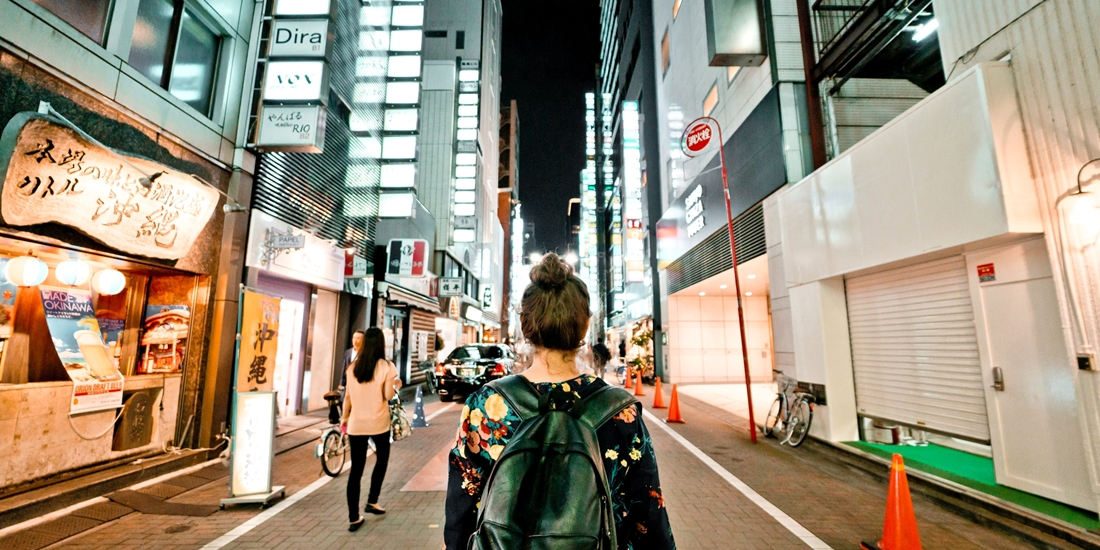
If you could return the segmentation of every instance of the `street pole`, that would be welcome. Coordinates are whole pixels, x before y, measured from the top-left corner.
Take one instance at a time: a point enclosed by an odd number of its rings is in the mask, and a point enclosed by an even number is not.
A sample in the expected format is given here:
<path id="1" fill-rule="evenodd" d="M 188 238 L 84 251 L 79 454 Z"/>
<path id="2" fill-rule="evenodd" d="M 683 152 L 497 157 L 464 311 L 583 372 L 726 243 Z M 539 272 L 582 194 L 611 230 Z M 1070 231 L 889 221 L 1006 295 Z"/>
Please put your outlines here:
<path id="1" fill-rule="evenodd" d="M 720 124 L 712 117 L 701 117 L 688 124 L 681 137 L 681 148 L 689 158 L 695 158 L 696 154 L 706 149 L 714 137 L 709 126 L 714 125 L 718 137 L 719 153 L 729 236 L 734 274 L 741 347 L 746 386 L 751 442 L 756 443 L 757 439 L 752 397 L 751 380 L 748 357 L 742 295 L 739 278 L 735 235 L 728 182 L 727 170 L 724 158 L 724 141 Z"/>

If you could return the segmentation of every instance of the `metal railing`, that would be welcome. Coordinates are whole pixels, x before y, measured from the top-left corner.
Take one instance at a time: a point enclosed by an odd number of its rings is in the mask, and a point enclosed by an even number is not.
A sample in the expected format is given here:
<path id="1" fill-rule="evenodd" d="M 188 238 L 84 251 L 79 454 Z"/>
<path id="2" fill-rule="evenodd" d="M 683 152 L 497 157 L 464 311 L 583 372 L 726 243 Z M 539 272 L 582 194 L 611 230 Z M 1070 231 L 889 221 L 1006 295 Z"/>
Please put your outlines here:
<path id="1" fill-rule="evenodd" d="M 870 5 L 881 0 L 816 0 L 812 5 L 815 30 L 815 39 L 819 58 L 835 44 L 853 24 L 860 14 L 867 10 Z"/>

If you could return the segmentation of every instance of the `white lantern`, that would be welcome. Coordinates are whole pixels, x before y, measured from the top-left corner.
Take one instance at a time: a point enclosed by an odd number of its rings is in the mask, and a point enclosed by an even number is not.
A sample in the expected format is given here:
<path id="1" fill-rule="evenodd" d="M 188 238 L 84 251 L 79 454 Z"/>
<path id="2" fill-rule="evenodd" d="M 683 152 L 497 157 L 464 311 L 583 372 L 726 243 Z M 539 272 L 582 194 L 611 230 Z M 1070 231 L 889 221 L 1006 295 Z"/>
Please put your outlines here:
<path id="1" fill-rule="evenodd" d="M 48 275 L 48 266 L 42 261 L 32 256 L 25 256 L 9 260 L 5 268 L 5 278 L 13 284 L 20 287 L 30 287 L 37 286 L 44 282 Z"/>
<path id="2" fill-rule="evenodd" d="M 83 261 L 77 259 L 73 259 L 60 263 L 55 269 L 55 274 L 58 280 L 64 284 L 71 286 L 80 286 L 86 283 L 89 279 L 91 275 L 91 268 L 89 264 Z"/>
<path id="3" fill-rule="evenodd" d="M 94 291 L 101 295 L 110 296 L 117 295 L 125 289 L 126 283 L 126 277 L 120 272 L 113 269 L 105 269 L 95 273 L 91 279 L 91 285 Z"/>

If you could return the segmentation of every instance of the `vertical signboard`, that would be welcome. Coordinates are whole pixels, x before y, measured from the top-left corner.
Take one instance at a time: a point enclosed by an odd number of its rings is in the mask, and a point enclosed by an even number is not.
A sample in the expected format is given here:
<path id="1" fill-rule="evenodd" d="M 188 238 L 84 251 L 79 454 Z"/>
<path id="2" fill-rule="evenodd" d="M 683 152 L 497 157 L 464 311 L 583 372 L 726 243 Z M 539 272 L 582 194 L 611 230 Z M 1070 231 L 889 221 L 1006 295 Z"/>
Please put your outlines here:
<path id="1" fill-rule="evenodd" d="M 241 327 L 236 392 L 241 393 L 259 391 L 263 392 L 272 391 L 274 360 L 278 347 L 278 330 L 281 299 L 246 289 L 243 294 L 241 305 Z"/>
<path id="2" fill-rule="evenodd" d="M 275 425 L 276 393 L 269 391 L 240 393 L 236 397 L 236 411 L 233 426 L 233 445 L 230 478 L 230 492 L 232 497 L 271 493 L 272 489 L 272 469 Z"/>
<path id="3" fill-rule="evenodd" d="M 642 179 L 640 141 L 640 116 L 637 102 L 629 101 L 623 103 L 622 115 L 623 125 L 623 199 L 624 203 L 623 216 L 625 223 L 623 239 L 624 245 L 625 274 L 627 282 L 644 282 L 644 232 L 642 228 L 642 208 L 641 197 Z"/>
<path id="4" fill-rule="evenodd" d="M 40 287 L 47 324 L 56 350 L 68 375 L 73 382 L 73 392 L 70 404 L 70 415 L 122 407 L 124 380 L 104 343 L 90 292 L 79 289 Z"/>

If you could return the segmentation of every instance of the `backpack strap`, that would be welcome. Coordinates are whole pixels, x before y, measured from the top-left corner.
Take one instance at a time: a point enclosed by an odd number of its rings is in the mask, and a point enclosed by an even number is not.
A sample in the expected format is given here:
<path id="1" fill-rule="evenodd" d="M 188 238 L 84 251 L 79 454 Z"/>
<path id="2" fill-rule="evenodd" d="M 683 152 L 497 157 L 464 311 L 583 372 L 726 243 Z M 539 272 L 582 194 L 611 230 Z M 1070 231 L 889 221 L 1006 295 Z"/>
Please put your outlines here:
<path id="1" fill-rule="evenodd" d="M 571 410 L 574 416 L 584 421 L 595 429 L 599 428 L 613 417 L 628 407 L 638 403 L 637 399 L 629 392 L 621 388 L 608 385 L 597 390 L 575 405 Z"/>
<path id="2" fill-rule="evenodd" d="M 514 374 L 488 383 L 487 385 L 504 398 L 508 403 L 511 409 L 523 420 L 527 420 L 539 414 L 540 406 L 540 396 L 535 386 L 520 374 Z"/>

